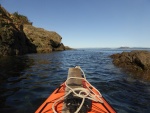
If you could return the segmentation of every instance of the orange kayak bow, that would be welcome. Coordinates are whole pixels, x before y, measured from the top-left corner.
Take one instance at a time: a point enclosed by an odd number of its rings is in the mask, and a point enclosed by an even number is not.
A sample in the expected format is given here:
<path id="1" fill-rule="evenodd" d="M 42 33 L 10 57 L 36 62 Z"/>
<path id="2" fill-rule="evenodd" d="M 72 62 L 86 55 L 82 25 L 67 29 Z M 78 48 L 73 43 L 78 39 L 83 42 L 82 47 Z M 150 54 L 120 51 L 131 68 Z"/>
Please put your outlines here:
<path id="1" fill-rule="evenodd" d="M 35 113 L 116 113 L 116 112 L 113 108 L 100 93 L 97 89 L 90 84 L 84 77 L 81 77 L 71 76 L 52 93 L 45 101 L 36 111 Z M 77 70 L 76 68 L 75 70 Z"/>

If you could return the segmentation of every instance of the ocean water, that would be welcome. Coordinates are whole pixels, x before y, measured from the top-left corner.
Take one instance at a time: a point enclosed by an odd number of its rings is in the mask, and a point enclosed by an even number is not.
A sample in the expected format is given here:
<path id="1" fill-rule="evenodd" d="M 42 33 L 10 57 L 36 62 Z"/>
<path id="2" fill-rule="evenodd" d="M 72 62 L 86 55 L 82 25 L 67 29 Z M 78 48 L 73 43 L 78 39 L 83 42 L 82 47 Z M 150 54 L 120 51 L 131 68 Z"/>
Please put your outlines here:
<path id="1" fill-rule="evenodd" d="M 89 82 L 98 89 L 105 98 L 114 108 L 118 113 L 146 113 L 150 112 L 150 83 L 138 80 L 133 78 L 119 68 L 115 67 L 112 63 L 112 59 L 109 56 L 115 53 L 120 53 L 123 51 L 131 51 L 131 49 L 126 50 L 124 49 L 102 49 L 99 48 L 95 49 L 81 49 L 65 51 L 56 52 L 44 54 L 31 54 L 20 56 L 8 57 L 0 58 L 0 113 L 9 113 L 7 112 L 16 113 L 33 113 L 43 102 L 60 84 L 66 80 L 69 68 L 71 67 L 80 66 L 84 71 Z"/>

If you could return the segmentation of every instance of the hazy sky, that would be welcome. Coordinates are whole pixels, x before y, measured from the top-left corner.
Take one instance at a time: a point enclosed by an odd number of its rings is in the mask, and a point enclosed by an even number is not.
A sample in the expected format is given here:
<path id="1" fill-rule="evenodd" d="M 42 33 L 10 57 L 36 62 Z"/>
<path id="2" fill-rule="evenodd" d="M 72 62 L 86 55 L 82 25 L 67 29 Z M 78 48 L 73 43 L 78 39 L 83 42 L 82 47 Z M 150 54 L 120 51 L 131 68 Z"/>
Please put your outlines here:
<path id="1" fill-rule="evenodd" d="M 93 47 L 118 47 L 122 46 L 137 47 L 150 47 L 150 0 L 0 0 L 0 4 L 7 10 L 11 13 L 18 11 L 18 13 L 27 16 L 34 26 L 38 27 L 43 28 L 50 31 L 55 31 L 63 37 L 62 41 L 64 44 L 74 48 Z"/>

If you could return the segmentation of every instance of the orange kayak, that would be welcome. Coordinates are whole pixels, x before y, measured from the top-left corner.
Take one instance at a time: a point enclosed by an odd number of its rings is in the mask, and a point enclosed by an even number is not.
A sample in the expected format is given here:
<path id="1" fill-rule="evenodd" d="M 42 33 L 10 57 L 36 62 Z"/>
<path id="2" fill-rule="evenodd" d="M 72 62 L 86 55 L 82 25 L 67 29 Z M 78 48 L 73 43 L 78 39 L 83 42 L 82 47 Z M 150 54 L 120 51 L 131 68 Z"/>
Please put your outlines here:
<path id="1" fill-rule="evenodd" d="M 60 85 L 61 86 L 57 88 L 47 99 L 37 110 L 35 113 L 54 113 L 52 109 L 52 106 L 57 99 L 59 99 L 65 95 L 65 84 L 63 83 L 64 84 Z M 102 103 L 92 101 L 91 103 L 91 107 L 89 111 L 86 113 L 116 113 L 116 112 L 112 107 L 105 99 L 104 97 L 101 97 L 101 100 L 104 102 Z M 61 113 L 65 113 L 65 112 L 63 112 L 63 107 L 64 101 L 62 101 L 58 103 L 55 107 L 57 113 Z M 97 93 L 95 89 L 92 90 L 95 91 Z M 69 113 L 67 111 L 66 113 Z M 73 98 L 72 99 L 73 101 Z"/>
<path id="2" fill-rule="evenodd" d="M 81 75 L 80 70 L 82 71 L 79 67 L 75 68 L 71 68 L 69 73 L 68 75 L 68 79 L 55 90 L 45 101 L 36 111 L 35 113 L 116 113 L 116 112 L 113 108 L 106 100 L 97 89 L 93 86 L 87 81 L 83 71 L 83 73 L 84 77 L 82 76 Z"/>

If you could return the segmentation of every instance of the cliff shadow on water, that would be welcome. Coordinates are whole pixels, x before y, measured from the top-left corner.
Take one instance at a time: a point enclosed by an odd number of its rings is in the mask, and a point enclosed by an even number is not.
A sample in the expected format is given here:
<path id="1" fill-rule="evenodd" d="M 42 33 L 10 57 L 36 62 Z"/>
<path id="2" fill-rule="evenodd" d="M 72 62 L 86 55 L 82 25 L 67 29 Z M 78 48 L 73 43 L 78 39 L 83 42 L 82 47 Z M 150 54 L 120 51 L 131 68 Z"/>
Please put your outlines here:
<path id="1" fill-rule="evenodd" d="M 20 72 L 21 72 L 25 69 L 31 66 L 32 65 L 34 61 L 33 60 L 28 58 L 28 56 L 6 56 L 4 57 L 0 57 L 0 82 L 2 82 L 6 80 L 10 77 L 16 77 L 21 75 Z"/>
<path id="2" fill-rule="evenodd" d="M 3 108 L 0 111 L 1 112 L 5 111 L 10 112 L 10 111 L 13 112 L 10 110 L 14 110 L 10 106 L 6 104 L 8 100 L 8 97 L 12 96 L 14 94 L 18 91 L 20 90 L 21 86 L 15 85 L 13 85 L 19 82 L 23 79 L 26 79 L 22 77 L 23 70 L 27 69 L 28 68 L 32 65 L 33 65 L 34 61 L 33 60 L 28 58 L 28 56 L 4 56 L 6 57 L 1 57 L 0 60 L 0 108 Z M 10 108 L 8 109 L 9 111 L 3 109 L 7 109 L 5 108 Z M 8 103 L 11 103 L 11 101 L 9 100 L 10 102 Z"/>

